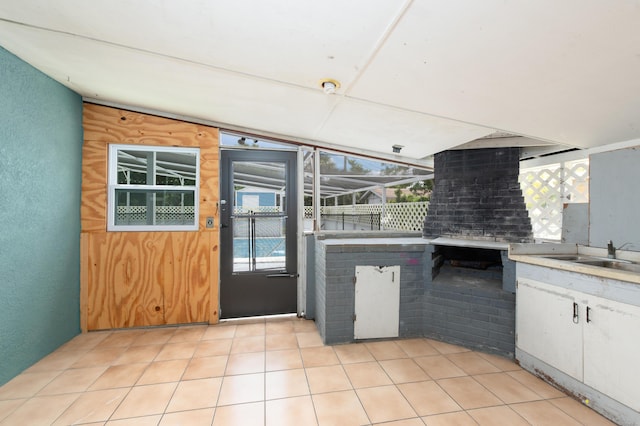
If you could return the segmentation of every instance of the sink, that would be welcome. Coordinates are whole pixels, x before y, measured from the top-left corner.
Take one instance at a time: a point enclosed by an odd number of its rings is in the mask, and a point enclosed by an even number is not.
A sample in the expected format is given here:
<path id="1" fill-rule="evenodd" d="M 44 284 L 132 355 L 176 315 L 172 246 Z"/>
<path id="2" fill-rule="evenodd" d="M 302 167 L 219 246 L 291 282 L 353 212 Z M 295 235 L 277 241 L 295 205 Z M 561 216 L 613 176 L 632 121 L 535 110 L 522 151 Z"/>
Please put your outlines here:
<path id="1" fill-rule="evenodd" d="M 579 260 L 575 261 L 576 263 L 613 269 L 631 272 L 640 273 L 640 264 L 636 264 L 628 261 L 622 261 L 614 259 L 595 259 L 591 260 Z"/>
<path id="2" fill-rule="evenodd" d="M 544 255 L 541 257 L 558 260 L 568 261 L 582 263 L 587 263 L 595 265 L 600 263 L 602 264 L 597 266 L 603 266 L 607 263 L 615 263 L 634 264 L 631 261 L 622 259 L 602 257 L 592 256 L 588 255 L 572 254 L 555 254 L 551 255 Z"/>
<path id="3" fill-rule="evenodd" d="M 640 273 L 640 264 L 634 263 L 630 261 L 621 259 L 614 259 L 602 257 L 598 257 L 575 254 L 555 254 L 553 255 L 544 255 L 543 257 L 551 259 L 573 262 L 579 264 L 607 268 L 636 273 Z"/>
<path id="4" fill-rule="evenodd" d="M 574 254 L 556 254 L 552 255 L 544 255 L 541 257 L 558 260 L 569 261 L 573 262 L 594 260 L 595 259 L 591 256 L 587 256 Z"/>
<path id="5" fill-rule="evenodd" d="M 609 266 L 616 269 L 640 274 L 640 266 L 639 264 L 631 263 L 619 263 L 611 266 Z"/>

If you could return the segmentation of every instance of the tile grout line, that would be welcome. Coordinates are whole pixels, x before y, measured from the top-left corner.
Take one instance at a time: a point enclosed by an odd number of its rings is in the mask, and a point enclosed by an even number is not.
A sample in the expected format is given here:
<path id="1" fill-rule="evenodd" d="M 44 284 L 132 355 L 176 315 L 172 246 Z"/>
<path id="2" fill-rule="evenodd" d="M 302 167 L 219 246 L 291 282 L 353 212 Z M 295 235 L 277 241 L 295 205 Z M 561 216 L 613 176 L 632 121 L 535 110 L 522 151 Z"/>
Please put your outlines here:
<path id="1" fill-rule="evenodd" d="M 113 416 L 117 411 L 132 391 L 139 381 L 144 375 L 144 374 L 150 367 L 159 354 L 164 348 L 169 339 L 167 339 L 167 342 L 164 342 L 159 350 L 145 368 L 138 379 L 134 383 L 129 389 L 122 399 L 117 405 L 111 413 L 105 423 L 106 424 L 111 421 Z"/>
<path id="2" fill-rule="evenodd" d="M 234 324 L 233 327 L 234 327 L 233 334 L 231 337 L 231 342 L 229 347 L 229 351 L 225 362 L 225 366 L 223 371 L 217 398 L 215 404 L 214 414 L 211 420 L 211 425 L 213 425 L 216 419 L 219 414 L 219 403 L 222 392 L 222 389 L 225 382 L 227 369 L 229 365 L 229 360 L 231 355 L 231 351 L 233 347 L 233 343 L 236 337 L 237 329 L 237 325 Z"/>
<path id="3" fill-rule="evenodd" d="M 53 423 L 59 419 L 65 414 L 67 410 L 72 407 L 75 402 L 88 392 L 88 390 L 98 379 L 100 377 L 108 370 L 112 363 L 110 363 L 101 374 L 97 377 L 81 392 L 77 392 L 78 394 L 76 398 L 54 419 Z M 95 349 L 103 342 L 115 333 L 109 332 L 108 334 L 84 354 L 86 355 L 90 352 Z M 59 374 L 55 377 L 56 379 L 66 372 L 73 369 L 72 364 L 67 368 L 65 369 Z M 40 392 L 55 380 L 54 378 L 46 385 L 35 394 L 32 398 L 36 397 L 39 392 Z M 87 368 L 94 368 L 92 367 L 80 367 L 76 369 Z M 62 395 L 60 394 L 53 394 L 52 396 Z"/>
<path id="4" fill-rule="evenodd" d="M 300 343 L 298 339 L 298 336 L 295 330 L 295 324 L 294 327 L 294 334 L 296 341 L 297 350 L 302 364 L 302 368 L 304 373 L 307 384 L 307 388 L 309 392 L 309 396 L 313 410 L 315 419 L 318 426 L 319 424 L 319 418 L 315 402 L 313 398 L 313 393 L 312 393 L 306 366 L 305 366 L 303 357 L 302 356 L 302 348 L 300 347 Z"/>
<path id="5" fill-rule="evenodd" d="M 352 389 L 351 389 L 354 393 L 363 411 L 367 417 L 368 421 L 369 419 L 369 424 L 373 424 L 372 420 L 369 414 L 366 410 L 362 401 L 359 394 L 358 393 L 349 376 L 345 370 L 340 358 L 336 356 L 337 357 L 340 364 L 339 364 L 342 370 L 350 384 Z M 335 349 L 334 352 L 335 354 Z"/>

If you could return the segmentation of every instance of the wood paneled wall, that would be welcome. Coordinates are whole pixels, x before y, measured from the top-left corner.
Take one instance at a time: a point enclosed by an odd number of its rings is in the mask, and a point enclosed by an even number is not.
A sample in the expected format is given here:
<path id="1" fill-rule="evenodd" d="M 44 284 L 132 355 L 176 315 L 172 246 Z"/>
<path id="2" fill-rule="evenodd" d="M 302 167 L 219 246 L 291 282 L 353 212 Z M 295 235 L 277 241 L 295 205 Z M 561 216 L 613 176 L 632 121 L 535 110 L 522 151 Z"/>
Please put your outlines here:
<path id="1" fill-rule="evenodd" d="M 81 314 L 83 330 L 201 322 L 218 323 L 218 258 L 219 236 L 218 221 L 219 181 L 219 134 L 216 128 L 85 103 L 83 114 L 84 139 L 83 152 L 81 220 L 82 227 Z M 192 232 L 107 232 L 107 175 L 108 145 L 113 143 L 158 146 L 200 147 L 200 197 L 199 230 Z M 214 217 L 216 226 L 212 228 L 205 228 L 206 217 Z"/>

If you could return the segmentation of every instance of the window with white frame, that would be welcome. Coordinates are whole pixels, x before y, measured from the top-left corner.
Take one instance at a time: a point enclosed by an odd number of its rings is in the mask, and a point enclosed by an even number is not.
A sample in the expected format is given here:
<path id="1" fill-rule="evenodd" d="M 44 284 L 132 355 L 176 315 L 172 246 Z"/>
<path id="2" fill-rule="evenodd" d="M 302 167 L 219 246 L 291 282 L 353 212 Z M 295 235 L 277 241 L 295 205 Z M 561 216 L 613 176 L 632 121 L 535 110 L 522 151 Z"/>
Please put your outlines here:
<path id="1" fill-rule="evenodd" d="M 199 148 L 154 147 L 148 146 L 111 144 L 109 150 L 108 231 L 179 231 L 198 230 L 199 170 Z"/>

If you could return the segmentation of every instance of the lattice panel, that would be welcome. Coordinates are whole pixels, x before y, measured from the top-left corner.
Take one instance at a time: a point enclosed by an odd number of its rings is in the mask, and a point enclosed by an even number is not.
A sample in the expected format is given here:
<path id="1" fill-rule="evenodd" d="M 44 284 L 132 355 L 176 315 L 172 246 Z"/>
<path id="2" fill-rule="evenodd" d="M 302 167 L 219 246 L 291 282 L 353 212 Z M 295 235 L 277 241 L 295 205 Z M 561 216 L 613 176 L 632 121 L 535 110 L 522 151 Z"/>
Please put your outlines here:
<path id="1" fill-rule="evenodd" d="M 156 216 L 156 225 L 173 225 L 194 224 L 194 212 L 195 210 L 193 206 L 156 206 L 155 210 Z M 146 206 L 117 206 L 117 213 L 116 223 L 122 225 L 146 225 Z"/>
<path id="2" fill-rule="evenodd" d="M 313 217 L 313 206 L 304 206 L 304 218 L 307 219 L 312 219 Z"/>
<path id="3" fill-rule="evenodd" d="M 588 181 L 589 177 L 589 158 L 580 160 L 564 163 L 563 173 L 564 189 L 564 194 L 565 202 L 578 203 L 587 203 L 589 200 L 589 185 Z"/>
<path id="4" fill-rule="evenodd" d="M 260 216 L 261 213 L 282 213 L 280 206 L 256 206 L 249 208 L 239 206 L 235 206 L 233 211 L 234 215 L 247 215 L 254 212 L 258 215 L 252 218 L 248 217 L 235 217 L 233 227 L 234 233 L 234 237 L 243 238 L 248 238 L 251 219 L 255 222 L 254 229 L 256 238 L 279 238 L 283 236 L 285 232 L 285 218 L 278 216 L 274 217 L 264 216 Z"/>
<path id="5" fill-rule="evenodd" d="M 575 160 L 577 161 L 555 163 L 533 168 L 522 169 L 519 178 L 523 194 L 532 223 L 534 238 L 557 240 L 561 240 L 563 204 L 568 203 L 588 202 L 588 159 Z"/>
<path id="6" fill-rule="evenodd" d="M 389 203 L 384 205 L 384 210 L 382 204 L 365 204 L 334 206 L 323 206 L 320 213 L 327 214 L 355 214 L 364 216 L 368 214 L 381 214 L 381 229 L 388 230 L 421 231 L 423 227 L 424 218 L 426 215 L 428 207 L 428 202 L 417 202 L 413 203 Z M 311 217 L 311 212 L 308 216 Z"/>
<path id="7" fill-rule="evenodd" d="M 238 217 L 233 219 L 233 229 L 234 237 L 241 238 L 249 238 L 250 232 L 254 232 L 256 238 L 281 238 L 285 233 L 285 219 L 280 217 L 263 217 L 257 216 L 252 218 L 248 217 Z M 250 231 L 251 227 L 251 218 L 254 222 L 253 231 Z"/>
<path id="8" fill-rule="evenodd" d="M 385 207 L 384 228 L 386 229 L 414 231 L 422 231 L 424 224 L 424 219 L 427 213 L 429 202 L 417 202 L 415 203 L 391 203 L 386 205 Z"/>
<path id="9" fill-rule="evenodd" d="M 281 207 L 277 206 L 258 206 L 250 207 L 234 206 L 234 214 L 247 214 L 252 212 L 255 213 L 278 213 L 282 212 Z"/>

